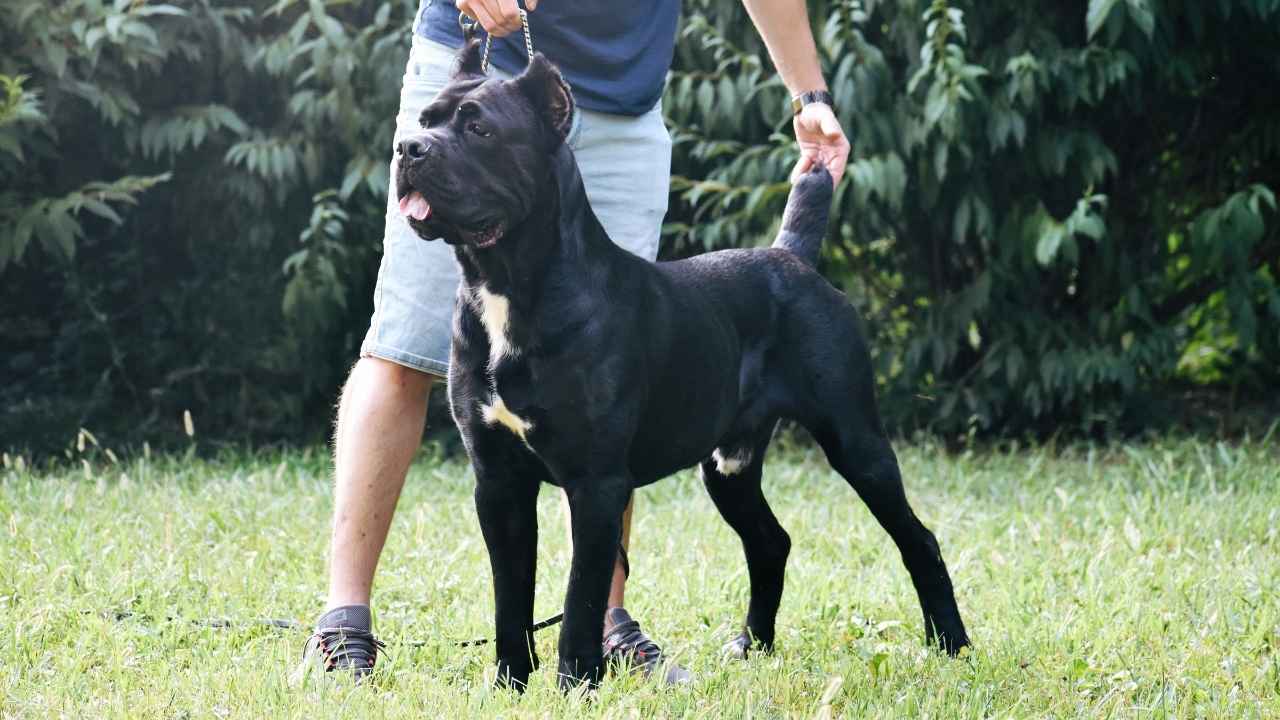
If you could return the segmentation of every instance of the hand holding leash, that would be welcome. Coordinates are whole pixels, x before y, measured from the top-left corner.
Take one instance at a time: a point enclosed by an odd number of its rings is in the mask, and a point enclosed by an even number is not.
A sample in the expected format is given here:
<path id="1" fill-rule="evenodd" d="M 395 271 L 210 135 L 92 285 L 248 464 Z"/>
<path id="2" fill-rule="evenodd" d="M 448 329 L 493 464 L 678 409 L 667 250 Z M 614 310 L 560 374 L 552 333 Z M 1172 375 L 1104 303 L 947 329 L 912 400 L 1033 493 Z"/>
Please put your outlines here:
<path id="1" fill-rule="evenodd" d="M 503 37 L 520 29 L 527 22 L 524 18 L 525 12 L 520 8 L 515 0 L 458 0 L 456 4 L 461 14 L 473 19 L 479 23 L 490 36 Z M 527 11 L 535 11 L 539 0 L 526 0 Z"/>
<path id="2" fill-rule="evenodd" d="M 493 5 L 511 6 L 514 11 L 518 24 L 523 30 L 527 56 L 531 61 L 534 52 L 528 22 L 527 11 L 516 6 L 514 0 L 460 0 L 458 6 L 460 10 L 458 20 L 465 37 L 469 38 L 473 36 L 478 25 L 486 29 L 486 34 L 481 65 L 481 72 L 488 73 L 489 57 L 493 36 L 501 37 L 511 31 L 498 31 L 490 28 L 506 27 L 501 25 L 486 23 L 483 19 L 477 20 L 474 15 L 469 14 L 471 7 L 481 2 Z M 530 12 L 536 8 L 537 0 L 525 0 Z"/>

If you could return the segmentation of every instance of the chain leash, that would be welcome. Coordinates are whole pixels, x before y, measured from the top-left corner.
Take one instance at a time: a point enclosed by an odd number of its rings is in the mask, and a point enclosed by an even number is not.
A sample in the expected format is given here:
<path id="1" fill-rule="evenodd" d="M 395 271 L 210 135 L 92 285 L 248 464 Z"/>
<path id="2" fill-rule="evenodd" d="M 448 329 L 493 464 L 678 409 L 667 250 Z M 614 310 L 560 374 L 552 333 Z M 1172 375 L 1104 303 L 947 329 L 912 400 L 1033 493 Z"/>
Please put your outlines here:
<path id="1" fill-rule="evenodd" d="M 521 22 L 527 56 L 531 61 L 534 51 L 528 21 L 528 12 L 521 8 L 517 8 Z M 481 29 L 479 22 L 460 11 L 458 20 L 465 37 L 470 38 Z M 488 73 L 489 61 L 492 39 L 492 35 L 486 32 L 482 57 L 481 68 L 483 73 Z"/>

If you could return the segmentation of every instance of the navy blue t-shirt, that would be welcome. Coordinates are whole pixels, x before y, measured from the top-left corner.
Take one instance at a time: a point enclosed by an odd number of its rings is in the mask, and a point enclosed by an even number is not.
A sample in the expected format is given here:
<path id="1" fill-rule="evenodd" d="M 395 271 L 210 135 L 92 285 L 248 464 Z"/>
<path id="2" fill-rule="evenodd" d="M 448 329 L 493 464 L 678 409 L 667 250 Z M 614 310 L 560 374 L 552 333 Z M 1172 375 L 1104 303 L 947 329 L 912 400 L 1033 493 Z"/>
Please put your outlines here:
<path id="1" fill-rule="evenodd" d="M 541 0 L 536 10 L 527 14 L 534 48 L 558 66 L 573 90 L 574 99 L 582 108 L 615 114 L 640 115 L 652 109 L 660 99 L 673 55 L 680 0 L 653 0 L 646 2 L 622 0 Z M 424 0 L 418 25 L 420 35 L 453 47 L 460 47 L 463 37 L 454 0 Z M 493 40 L 490 63 L 506 72 L 519 73 L 528 63 L 521 30 Z"/>

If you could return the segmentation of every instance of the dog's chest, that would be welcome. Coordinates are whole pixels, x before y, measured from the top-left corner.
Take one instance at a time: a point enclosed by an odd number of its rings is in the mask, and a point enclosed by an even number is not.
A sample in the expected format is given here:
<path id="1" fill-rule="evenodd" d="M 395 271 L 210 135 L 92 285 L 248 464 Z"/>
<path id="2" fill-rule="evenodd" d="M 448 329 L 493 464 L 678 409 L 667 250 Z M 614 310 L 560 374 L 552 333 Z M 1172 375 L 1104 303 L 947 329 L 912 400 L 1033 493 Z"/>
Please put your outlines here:
<path id="1" fill-rule="evenodd" d="M 518 358 L 520 351 L 511 340 L 511 311 L 509 299 L 503 295 L 491 292 L 488 288 L 482 285 L 475 290 L 474 294 L 478 315 L 488 337 L 489 349 L 488 366 L 492 382 L 488 400 L 481 402 L 480 409 L 483 422 L 489 426 L 501 425 L 528 444 L 528 434 L 533 430 L 533 423 L 510 409 L 499 392 L 498 374 L 499 366 L 504 360 Z"/>
<path id="2" fill-rule="evenodd" d="M 482 418 L 486 425 L 493 426 L 500 424 L 509 430 L 523 441 L 528 443 L 528 435 L 533 429 L 532 422 L 514 413 L 508 408 L 500 395 L 495 390 L 488 404 L 481 404 L 481 410 Z"/>
<path id="3" fill-rule="evenodd" d="M 480 320 L 488 336 L 489 348 L 489 363 L 491 371 L 505 357 L 518 355 L 519 351 L 512 342 L 510 337 L 511 311 L 509 299 L 504 295 L 493 293 L 486 286 L 482 285 L 476 289 L 474 294 Z"/>

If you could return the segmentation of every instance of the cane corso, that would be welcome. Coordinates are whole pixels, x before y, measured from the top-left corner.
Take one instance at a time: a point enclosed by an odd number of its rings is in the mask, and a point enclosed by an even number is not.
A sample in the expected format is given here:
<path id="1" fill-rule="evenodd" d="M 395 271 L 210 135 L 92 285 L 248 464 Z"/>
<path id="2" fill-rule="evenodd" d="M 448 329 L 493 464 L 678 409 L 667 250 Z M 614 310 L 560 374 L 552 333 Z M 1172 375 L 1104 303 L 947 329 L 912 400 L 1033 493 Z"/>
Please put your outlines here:
<path id="1" fill-rule="evenodd" d="M 450 83 L 421 114 L 422 131 L 399 142 L 396 181 L 401 211 L 419 236 L 452 244 L 463 276 L 456 303 L 448 388 L 453 413 L 476 473 L 475 504 L 493 570 L 499 679 L 520 689 L 538 663 L 532 641 L 537 531 L 535 500 L 543 482 L 563 487 L 571 510 L 573 554 L 559 645 L 559 675 L 562 688 L 600 680 L 602 627 L 624 508 L 632 491 L 696 463 L 716 507 L 741 538 L 749 571 L 750 597 L 744 629 L 726 649 L 735 656 L 772 646 L 790 541 L 760 490 L 764 454 L 780 418 L 789 418 L 811 431 L 832 465 L 857 492 L 898 547 L 919 596 L 927 640 L 952 654 L 969 643 L 938 544 L 907 503 L 894 453 L 878 416 L 868 351 L 849 301 L 814 270 L 832 198 L 831 176 L 819 168 L 797 179 L 788 201 L 780 234 L 770 248 L 713 252 L 677 262 L 648 263 L 615 246 L 591 210 L 572 152 L 565 143 L 575 110 L 570 90 L 555 68 L 539 54 L 514 80 L 489 79 L 482 72 L 476 42 L 461 52 Z"/>

